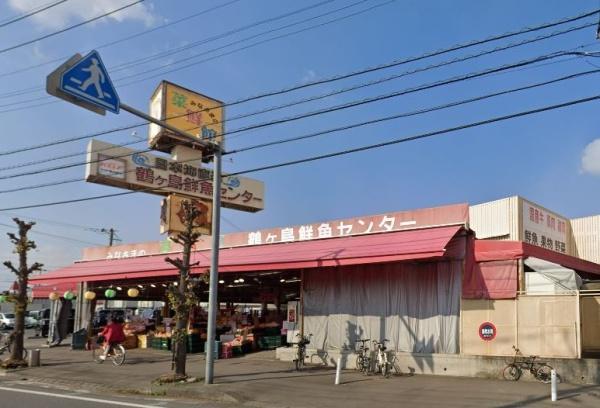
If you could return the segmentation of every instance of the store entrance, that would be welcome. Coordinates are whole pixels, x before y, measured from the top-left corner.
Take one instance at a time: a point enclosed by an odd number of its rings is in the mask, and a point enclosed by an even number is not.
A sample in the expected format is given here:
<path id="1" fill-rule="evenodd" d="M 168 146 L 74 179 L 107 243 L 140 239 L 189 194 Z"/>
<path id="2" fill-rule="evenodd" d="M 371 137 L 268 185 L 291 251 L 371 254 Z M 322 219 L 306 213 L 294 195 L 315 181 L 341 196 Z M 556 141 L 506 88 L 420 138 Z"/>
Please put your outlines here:
<path id="1" fill-rule="evenodd" d="M 216 323 L 216 341 L 219 358 L 228 358 L 263 350 L 271 350 L 292 342 L 301 325 L 300 305 L 301 289 L 301 270 L 219 274 L 218 293 L 219 306 Z M 127 280 L 88 284 L 88 290 L 95 291 L 97 298 L 96 307 L 93 313 L 93 333 L 102 329 L 102 320 L 97 316 L 106 316 L 112 313 L 125 316 L 126 346 L 164 350 L 171 350 L 171 335 L 175 325 L 174 312 L 168 305 L 167 288 L 176 282 L 176 275 L 167 277 L 133 281 Z M 208 284 L 201 275 L 193 275 L 196 285 L 196 295 L 200 302 L 191 308 L 188 328 L 188 353 L 203 353 L 207 339 Z M 114 298 L 107 298 L 108 288 L 115 292 Z"/>

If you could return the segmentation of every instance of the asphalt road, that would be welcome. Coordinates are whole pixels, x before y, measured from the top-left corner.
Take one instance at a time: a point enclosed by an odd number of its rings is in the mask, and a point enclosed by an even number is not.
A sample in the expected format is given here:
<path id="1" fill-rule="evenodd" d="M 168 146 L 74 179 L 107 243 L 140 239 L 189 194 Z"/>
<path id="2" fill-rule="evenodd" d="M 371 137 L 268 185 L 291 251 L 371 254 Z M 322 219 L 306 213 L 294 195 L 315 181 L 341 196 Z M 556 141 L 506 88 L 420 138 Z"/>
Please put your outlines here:
<path id="1" fill-rule="evenodd" d="M 0 381 L 0 408 L 13 408 L 17 407 L 38 408 L 79 408 L 122 407 L 145 408 L 152 407 L 175 408 L 189 408 L 193 407 L 210 408 L 217 407 L 216 405 L 196 402 L 146 397 L 142 396 L 136 397 L 124 397 L 109 395 L 99 395 L 88 393 L 32 386 L 16 385 Z"/>

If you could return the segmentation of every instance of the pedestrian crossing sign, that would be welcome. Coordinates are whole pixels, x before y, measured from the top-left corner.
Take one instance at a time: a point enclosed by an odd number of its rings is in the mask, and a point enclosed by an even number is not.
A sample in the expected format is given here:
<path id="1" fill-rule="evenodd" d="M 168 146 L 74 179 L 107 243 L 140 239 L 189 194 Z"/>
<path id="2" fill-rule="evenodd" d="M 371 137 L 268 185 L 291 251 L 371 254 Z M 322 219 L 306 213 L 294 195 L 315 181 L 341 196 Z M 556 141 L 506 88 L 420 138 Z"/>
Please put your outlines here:
<path id="1" fill-rule="evenodd" d="M 60 82 L 60 90 L 73 96 L 76 98 L 110 111 L 117 114 L 119 113 L 120 101 L 115 88 L 103 63 L 98 52 L 94 50 L 82 58 L 63 73 Z"/>

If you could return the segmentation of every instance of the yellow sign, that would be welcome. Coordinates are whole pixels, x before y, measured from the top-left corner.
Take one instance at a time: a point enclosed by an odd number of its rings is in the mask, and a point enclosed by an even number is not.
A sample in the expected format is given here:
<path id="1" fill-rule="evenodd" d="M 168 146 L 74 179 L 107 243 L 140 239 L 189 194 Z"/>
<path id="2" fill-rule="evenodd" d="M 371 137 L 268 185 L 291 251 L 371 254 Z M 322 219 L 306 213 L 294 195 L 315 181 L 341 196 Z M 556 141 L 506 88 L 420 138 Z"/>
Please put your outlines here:
<path id="1" fill-rule="evenodd" d="M 223 102 L 217 100 L 166 81 L 162 81 L 153 94 L 150 103 L 150 115 L 158 119 L 165 121 L 171 126 L 196 136 L 198 140 L 211 141 L 217 143 L 223 147 L 224 119 L 224 113 Z M 174 135 L 169 131 L 155 124 L 149 124 L 149 143 L 153 149 L 170 152 L 174 144 Z M 182 139 L 177 139 L 180 143 Z"/>
<path id="2" fill-rule="evenodd" d="M 185 201 L 190 203 L 198 210 L 199 214 L 194 220 L 194 232 L 206 235 L 210 235 L 212 231 L 212 203 L 198 200 L 188 197 L 171 194 L 161 202 L 161 218 L 160 233 L 177 234 L 186 230 L 186 216 L 184 206 Z"/>

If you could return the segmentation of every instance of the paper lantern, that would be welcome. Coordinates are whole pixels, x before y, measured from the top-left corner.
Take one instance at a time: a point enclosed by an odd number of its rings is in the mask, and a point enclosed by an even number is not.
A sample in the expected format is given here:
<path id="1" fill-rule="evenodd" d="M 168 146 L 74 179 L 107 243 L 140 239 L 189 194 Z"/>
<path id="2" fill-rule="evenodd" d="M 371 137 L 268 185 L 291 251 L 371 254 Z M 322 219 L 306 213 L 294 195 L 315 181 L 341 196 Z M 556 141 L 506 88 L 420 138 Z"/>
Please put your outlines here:
<path id="1" fill-rule="evenodd" d="M 67 300 L 71 300 L 75 297 L 74 293 L 70 291 L 66 291 L 63 295 L 63 297 Z"/>
<path id="2" fill-rule="evenodd" d="M 84 294 L 84 298 L 89 301 L 94 300 L 96 296 L 96 293 L 93 291 L 86 291 Z"/>
<path id="3" fill-rule="evenodd" d="M 7 296 L 5 295 L 0 295 L 0 303 L 3 303 L 7 301 Z"/>
<path id="4" fill-rule="evenodd" d="M 139 294 L 139 290 L 135 288 L 130 288 L 127 292 L 128 296 L 134 298 L 138 296 Z"/>
<path id="5" fill-rule="evenodd" d="M 114 298 L 116 295 L 116 291 L 113 289 L 107 289 L 105 292 L 105 297 L 108 298 Z"/>
<path id="6" fill-rule="evenodd" d="M 60 297 L 60 295 L 59 294 L 55 292 L 51 292 L 48 297 L 49 297 L 50 300 L 55 301 L 59 299 Z"/>

